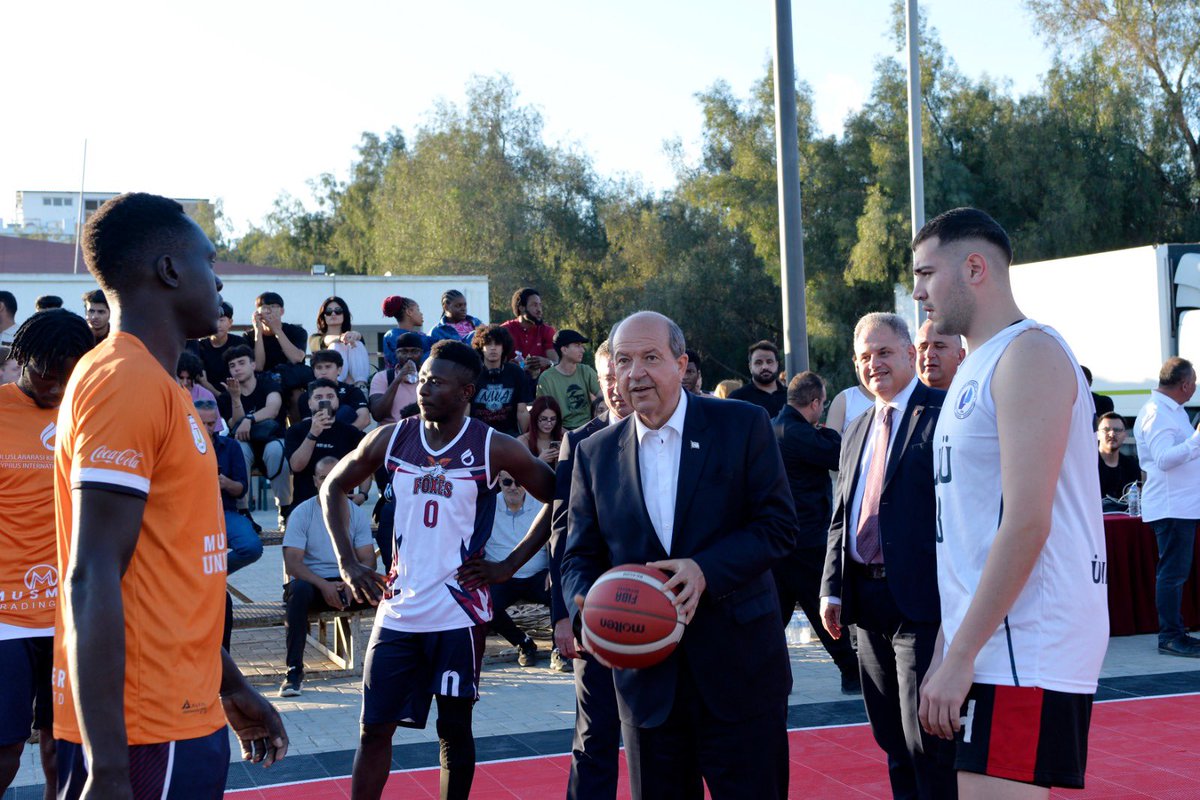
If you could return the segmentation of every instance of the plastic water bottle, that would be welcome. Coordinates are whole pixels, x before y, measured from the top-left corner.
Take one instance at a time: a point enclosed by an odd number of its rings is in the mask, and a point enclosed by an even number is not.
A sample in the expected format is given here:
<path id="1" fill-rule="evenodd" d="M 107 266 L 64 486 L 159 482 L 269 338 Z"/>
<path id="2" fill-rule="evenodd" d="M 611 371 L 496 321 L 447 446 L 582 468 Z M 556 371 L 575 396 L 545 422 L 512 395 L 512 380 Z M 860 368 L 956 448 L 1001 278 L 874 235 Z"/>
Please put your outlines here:
<path id="1" fill-rule="evenodd" d="M 525 360 L 521 351 L 517 350 L 514 354 L 514 359 L 517 365 L 523 370 L 525 366 Z"/>
<path id="2" fill-rule="evenodd" d="M 1130 516 L 1141 516 L 1140 499 L 1140 491 L 1139 486 L 1135 481 L 1131 486 L 1127 494 L 1127 511 Z"/>
<path id="3" fill-rule="evenodd" d="M 789 645 L 795 645 L 808 644 L 812 638 L 812 630 L 811 625 L 801 610 L 795 610 L 786 629 L 786 638 Z"/>

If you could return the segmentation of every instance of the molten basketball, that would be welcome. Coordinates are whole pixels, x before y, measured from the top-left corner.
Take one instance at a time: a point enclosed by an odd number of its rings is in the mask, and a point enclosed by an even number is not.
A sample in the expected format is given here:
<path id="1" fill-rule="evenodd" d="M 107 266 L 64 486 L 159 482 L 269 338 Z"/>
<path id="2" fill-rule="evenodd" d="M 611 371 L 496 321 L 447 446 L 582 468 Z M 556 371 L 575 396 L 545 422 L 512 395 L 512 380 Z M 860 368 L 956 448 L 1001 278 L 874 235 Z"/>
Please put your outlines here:
<path id="1" fill-rule="evenodd" d="M 660 570 L 637 564 L 626 564 L 609 569 L 595 582 L 586 597 L 582 611 L 582 643 L 587 650 L 596 654 L 615 667 L 633 669 L 650 667 L 664 660 L 675 648 L 683 633 L 685 625 L 681 612 L 673 605 L 674 593 L 663 588 L 669 576 Z"/>

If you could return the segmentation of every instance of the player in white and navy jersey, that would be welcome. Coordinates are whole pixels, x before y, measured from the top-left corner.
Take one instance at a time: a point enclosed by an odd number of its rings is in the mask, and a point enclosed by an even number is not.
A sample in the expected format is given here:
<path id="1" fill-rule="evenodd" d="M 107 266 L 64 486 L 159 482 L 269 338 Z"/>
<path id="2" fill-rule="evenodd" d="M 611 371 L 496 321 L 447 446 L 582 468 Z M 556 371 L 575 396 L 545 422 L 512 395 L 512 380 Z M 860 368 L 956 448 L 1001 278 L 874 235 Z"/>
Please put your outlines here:
<path id="1" fill-rule="evenodd" d="M 953 379 L 935 433 L 935 477 L 938 508 L 937 554 L 943 642 L 921 692 L 920 718 L 927 731 L 956 741 L 959 792 L 965 797 L 1046 798 L 1051 786 L 1083 788 L 1091 705 L 1108 638 L 1105 553 L 1092 424 L 1094 407 L 1086 381 L 1067 343 L 1052 329 L 1024 317 L 1012 296 L 1008 273 L 1013 253 L 1006 233 L 989 215 L 975 209 L 959 208 L 931 220 L 914 238 L 914 298 L 924 306 L 938 333 L 965 335 L 970 352 Z"/>
<path id="2" fill-rule="evenodd" d="M 496 564 L 481 559 L 492 528 L 499 472 L 506 471 L 549 509 L 554 487 L 554 472 L 515 440 L 468 416 L 482 364 L 474 350 L 461 342 L 446 340 L 436 343 L 419 374 L 418 400 L 421 415 L 376 429 L 332 471 L 321 492 L 323 510 L 344 579 L 358 600 L 379 605 L 365 660 L 361 734 L 352 774 L 352 798 L 380 798 L 391 766 L 391 738 L 397 726 L 424 728 L 433 697 L 438 700 L 437 727 L 441 748 L 441 797 L 464 798 L 469 794 L 476 760 L 470 719 L 478 688 L 486 629 L 493 613 L 488 584 L 505 580 L 548 541 L 550 516 L 545 510 L 508 558 Z M 356 560 L 348 533 L 348 504 L 333 501 L 371 476 L 382 465 L 387 471 L 396 503 L 392 562 L 385 577 Z"/>

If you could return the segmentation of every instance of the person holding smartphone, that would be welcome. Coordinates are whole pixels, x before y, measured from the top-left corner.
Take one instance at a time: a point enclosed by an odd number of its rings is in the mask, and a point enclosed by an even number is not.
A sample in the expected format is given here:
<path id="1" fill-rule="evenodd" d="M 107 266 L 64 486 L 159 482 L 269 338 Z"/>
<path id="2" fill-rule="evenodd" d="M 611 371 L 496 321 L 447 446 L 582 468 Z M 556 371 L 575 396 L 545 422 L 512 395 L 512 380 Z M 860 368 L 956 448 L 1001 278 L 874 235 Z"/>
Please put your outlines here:
<path id="1" fill-rule="evenodd" d="M 560 406 L 554 398 L 546 395 L 536 398 L 531 406 L 529 414 L 531 421 L 530 430 L 520 435 L 517 440 L 527 446 L 532 453 L 553 468 L 557 463 L 560 444 L 564 435 Z"/>
<path id="2" fill-rule="evenodd" d="M 363 437 L 363 433 L 353 426 L 335 419 L 338 408 L 337 382 L 329 379 L 316 379 L 308 385 L 308 409 L 311 416 L 288 429 L 284 444 L 284 453 L 293 474 L 293 503 L 298 504 L 317 495 L 317 490 L 313 479 L 316 462 L 327 456 L 339 459 L 354 450 Z M 360 506 L 366 500 L 369 481 L 351 495 L 351 499 Z"/>

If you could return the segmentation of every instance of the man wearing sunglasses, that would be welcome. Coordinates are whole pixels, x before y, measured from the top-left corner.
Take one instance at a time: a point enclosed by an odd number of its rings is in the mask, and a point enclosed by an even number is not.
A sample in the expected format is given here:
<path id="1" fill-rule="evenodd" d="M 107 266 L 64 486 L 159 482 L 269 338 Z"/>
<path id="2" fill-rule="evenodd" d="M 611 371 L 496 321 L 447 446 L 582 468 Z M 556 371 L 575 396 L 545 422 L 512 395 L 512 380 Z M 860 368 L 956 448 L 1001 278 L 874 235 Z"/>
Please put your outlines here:
<path id="1" fill-rule="evenodd" d="M 509 580 L 491 587 L 493 611 L 492 630 L 518 649 L 518 663 L 522 666 L 533 666 L 537 659 L 537 644 L 522 631 L 507 613 L 507 608 L 520 601 L 550 606 L 548 563 L 548 552 L 544 547 L 515 572 Z M 497 505 L 491 536 L 485 548 L 485 559 L 498 562 L 508 556 L 528 533 L 543 505 L 531 496 L 506 472 L 500 472 L 500 484 L 503 503 Z"/>

